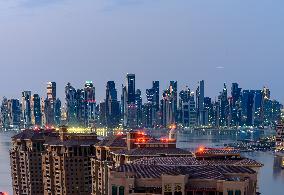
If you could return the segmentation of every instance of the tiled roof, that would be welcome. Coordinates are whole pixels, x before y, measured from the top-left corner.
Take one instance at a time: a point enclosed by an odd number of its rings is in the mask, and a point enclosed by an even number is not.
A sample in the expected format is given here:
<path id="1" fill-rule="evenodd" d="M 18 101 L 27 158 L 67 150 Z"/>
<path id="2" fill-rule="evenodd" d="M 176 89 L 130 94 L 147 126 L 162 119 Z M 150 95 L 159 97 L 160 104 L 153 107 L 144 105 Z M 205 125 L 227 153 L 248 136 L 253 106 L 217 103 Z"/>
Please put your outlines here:
<path id="1" fill-rule="evenodd" d="M 148 147 L 144 148 L 137 148 L 129 150 L 125 149 L 114 151 L 111 152 L 114 154 L 120 155 L 137 156 L 152 156 L 169 155 L 192 155 L 192 153 L 188 151 L 178 148 L 155 148 Z"/>
<path id="2" fill-rule="evenodd" d="M 213 166 L 218 165 L 223 165 L 242 166 L 250 167 L 253 166 L 260 167 L 264 165 L 254 160 L 245 158 L 243 159 L 221 159 L 203 160 L 199 160 L 193 157 L 155 157 L 153 158 L 144 158 L 136 160 L 133 162 L 134 164 L 155 165 L 179 166 L 190 166 L 211 165 Z"/>
<path id="3" fill-rule="evenodd" d="M 127 147 L 126 140 L 126 136 L 124 135 L 118 135 L 114 136 L 111 136 L 107 137 L 95 145 L 98 146 L 115 147 Z"/>
<path id="4" fill-rule="evenodd" d="M 236 149 L 222 148 L 221 149 L 215 148 L 205 148 L 205 149 L 201 151 L 198 151 L 194 154 L 199 155 L 227 155 L 240 154 L 240 151 Z"/>
<path id="5" fill-rule="evenodd" d="M 37 131 L 29 129 L 27 129 L 13 136 L 12 135 L 12 139 L 30 140 L 38 140 L 42 139 L 43 140 L 45 136 L 56 136 L 56 133 L 52 132 L 44 131 L 43 130 Z"/>
<path id="6" fill-rule="evenodd" d="M 44 144 L 46 145 L 50 145 L 67 146 L 88 146 L 95 145 L 100 140 L 94 139 L 89 139 L 91 140 L 87 139 L 88 140 L 78 139 L 66 140 L 62 141 L 58 139 L 54 140 L 48 141 Z"/>
<path id="7" fill-rule="evenodd" d="M 166 175 L 189 175 L 190 180 L 191 179 L 212 179 L 225 180 L 226 178 L 225 174 L 230 173 L 243 173 L 252 174 L 256 173 L 252 169 L 243 167 L 227 166 L 175 166 L 153 165 L 130 164 L 128 164 L 120 166 L 116 170 L 116 171 L 121 172 L 130 172 L 135 174 L 135 177 L 140 178 L 160 178 L 163 174 Z"/>

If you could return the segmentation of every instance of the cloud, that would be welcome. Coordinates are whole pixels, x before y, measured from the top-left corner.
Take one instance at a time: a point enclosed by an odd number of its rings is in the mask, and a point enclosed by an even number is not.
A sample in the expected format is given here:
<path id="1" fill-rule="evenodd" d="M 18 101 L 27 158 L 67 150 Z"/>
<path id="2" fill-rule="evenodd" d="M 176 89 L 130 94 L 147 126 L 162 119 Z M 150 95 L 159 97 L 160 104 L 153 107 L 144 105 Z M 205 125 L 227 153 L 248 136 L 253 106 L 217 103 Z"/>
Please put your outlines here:
<path id="1" fill-rule="evenodd" d="M 226 67 L 221 66 L 217 66 L 216 69 L 224 69 Z"/>

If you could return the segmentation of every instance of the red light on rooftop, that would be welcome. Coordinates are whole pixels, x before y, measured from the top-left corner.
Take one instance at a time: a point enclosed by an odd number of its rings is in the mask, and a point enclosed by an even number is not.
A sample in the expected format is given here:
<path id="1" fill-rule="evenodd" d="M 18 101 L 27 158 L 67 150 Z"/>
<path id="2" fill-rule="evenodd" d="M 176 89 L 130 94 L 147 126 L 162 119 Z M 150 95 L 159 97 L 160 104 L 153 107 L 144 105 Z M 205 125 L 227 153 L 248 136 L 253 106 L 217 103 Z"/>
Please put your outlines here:
<path id="1" fill-rule="evenodd" d="M 203 153 L 205 149 L 205 147 L 201 146 L 198 148 L 198 152 Z"/>

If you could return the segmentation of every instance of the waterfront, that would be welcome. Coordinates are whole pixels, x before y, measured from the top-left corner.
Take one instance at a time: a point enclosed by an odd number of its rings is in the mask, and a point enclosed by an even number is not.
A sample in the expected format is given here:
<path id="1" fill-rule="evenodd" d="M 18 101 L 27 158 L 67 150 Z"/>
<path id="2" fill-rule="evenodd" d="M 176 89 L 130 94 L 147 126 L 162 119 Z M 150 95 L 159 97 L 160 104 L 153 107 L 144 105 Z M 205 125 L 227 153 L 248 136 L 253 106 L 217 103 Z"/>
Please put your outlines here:
<path id="1" fill-rule="evenodd" d="M 272 132 L 254 133 L 244 133 L 237 131 L 220 131 L 216 130 L 208 131 L 209 130 L 203 131 L 188 131 L 187 133 L 179 134 L 178 137 L 178 147 L 194 150 L 200 145 L 210 147 L 220 147 L 226 144 L 234 142 L 241 139 L 256 139 L 267 134 L 268 135 Z M 274 167 L 274 152 L 252 152 L 250 153 L 245 153 L 246 156 L 254 159 L 264 164 L 264 166 L 261 170 L 259 174 L 259 182 L 260 192 L 265 195 L 273 194 L 274 195 L 281 194 L 284 182 L 284 171 L 278 168 Z M 10 194 L 12 194 L 9 158 L 10 137 L 13 135 L 11 132 L 6 132 L 4 133 L 0 133 L 0 191 L 6 191 Z M 164 131 L 162 134 L 167 133 Z"/>

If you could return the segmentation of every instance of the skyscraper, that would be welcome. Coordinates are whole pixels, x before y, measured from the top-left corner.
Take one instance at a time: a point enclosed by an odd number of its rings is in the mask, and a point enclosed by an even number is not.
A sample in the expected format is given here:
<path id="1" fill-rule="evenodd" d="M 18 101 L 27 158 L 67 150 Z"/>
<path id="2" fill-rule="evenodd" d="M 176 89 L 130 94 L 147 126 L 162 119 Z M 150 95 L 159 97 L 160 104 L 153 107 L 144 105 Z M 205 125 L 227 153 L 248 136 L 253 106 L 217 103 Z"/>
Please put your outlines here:
<path id="1" fill-rule="evenodd" d="M 22 116 L 23 126 L 24 128 L 28 128 L 32 125 L 31 116 L 31 91 L 25 91 L 23 92 L 22 93 Z"/>
<path id="2" fill-rule="evenodd" d="M 48 82 L 47 85 L 47 96 L 45 100 L 45 107 L 44 105 L 45 111 L 46 125 L 55 125 L 55 110 L 56 92 L 56 83 L 54 82 Z"/>
<path id="3" fill-rule="evenodd" d="M 161 125 L 165 127 L 169 127 L 168 126 L 177 122 L 178 113 L 177 112 L 177 82 L 171 81 L 170 84 L 169 88 L 164 91 L 163 94 L 163 98 L 161 101 Z"/>
<path id="4" fill-rule="evenodd" d="M 180 109 L 180 121 L 184 128 L 185 127 L 189 127 L 190 125 L 190 100 L 191 92 L 189 88 L 185 88 L 187 89 L 180 91 L 179 95 L 180 97 L 180 101 L 179 105 Z"/>
<path id="5" fill-rule="evenodd" d="M 135 96 L 136 92 L 135 83 L 135 74 L 127 74 L 127 83 L 126 87 L 127 95 L 127 102 L 128 104 L 135 103 Z"/>
<path id="6" fill-rule="evenodd" d="M 146 89 L 146 95 L 147 101 L 144 105 L 143 110 L 143 115 L 144 125 L 145 123 L 146 127 L 153 127 L 158 125 L 159 123 L 158 119 L 159 105 L 159 81 L 153 81 L 152 84 L 152 88 L 148 89 Z"/>
<path id="7" fill-rule="evenodd" d="M 84 112 L 83 110 L 84 116 L 84 126 L 87 127 L 92 127 L 95 122 L 95 113 L 96 105 L 95 92 L 95 88 L 92 82 L 93 81 L 86 81 L 84 89 Z"/>
<path id="8" fill-rule="evenodd" d="M 121 103 L 121 112 L 123 124 L 124 127 L 128 126 L 127 125 L 127 90 L 126 86 L 122 85 Z"/>
<path id="9" fill-rule="evenodd" d="M 173 109 L 174 122 L 177 122 L 178 120 L 178 113 L 177 109 L 178 99 L 177 84 L 177 81 L 170 81 L 170 88 L 169 88 L 171 92 L 172 100 L 172 107 L 173 105 L 172 111 Z"/>
<path id="10" fill-rule="evenodd" d="M 55 102 L 55 124 L 58 126 L 62 125 L 61 124 L 61 102 L 59 98 L 57 98 Z"/>
<path id="11" fill-rule="evenodd" d="M 77 111 L 77 102 L 78 104 L 76 97 L 76 93 L 77 93 L 75 88 L 69 83 L 68 82 L 65 88 L 65 92 L 66 110 L 66 121 L 68 125 L 77 125 L 78 123 L 76 109 Z"/>
<path id="12" fill-rule="evenodd" d="M 232 83 L 231 92 L 230 110 L 231 120 L 230 122 L 232 126 L 239 126 L 241 123 L 241 90 L 243 89 L 239 88 L 239 87 L 238 83 Z"/>
<path id="13" fill-rule="evenodd" d="M 209 122 L 205 119 L 208 119 L 208 116 L 205 116 L 209 113 L 204 109 L 204 96 L 205 92 L 204 87 L 204 80 L 201 80 L 199 83 L 198 87 L 196 91 L 196 106 L 198 122 L 198 125 L 207 125 L 208 123 Z"/>
<path id="14" fill-rule="evenodd" d="M 229 107 L 228 94 L 226 84 L 224 83 L 223 91 L 221 92 L 219 96 L 220 110 L 220 123 L 219 121 L 220 126 L 229 126 Z"/>
<path id="15" fill-rule="evenodd" d="M 152 85 L 153 93 L 154 91 L 153 96 L 153 102 L 155 109 L 156 112 L 158 112 L 159 108 L 159 96 L 160 98 L 159 94 L 160 96 L 159 89 L 159 81 L 153 81 Z"/>
<path id="16" fill-rule="evenodd" d="M 205 121 L 208 121 L 208 123 L 211 127 L 213 124 L 213 122 L 214 114 L 212 100 L 210 97 L 205 97 L 204 100 L 204 108 L 206 112 L 205 119 Z"/>
<path id="17" fill-rule="evenodd" d="M 1 123 L 2 129 L 6 130 L 9 129 L 10 125 L 9 120 L 9 114 L 8 103 L 8 99 L 5 97 L 4 96 L 2 101 L 1 108 Z"/>
<path id="18" fill-rule="evenodd" d="M 136 98 L 135 81 L 135 74 L 127 74 L 126 79 L 127 84 L 126 86 L 122 86 L 122 100 L 121 98 L 122 106 L 123 122 L 123 126 L 131 128 L 136 128 L 137 126 L 137 107 L 135 103 Z"/>
<path id="19" fill-rule="evenodd" d="M 116 127 L 119 125 L 120 116 L 120 112 L 119 103 L 117 99 L 117 92 L 114 81 L 109 81 L 107 82 L 106 91 L 106 95 L 104 112 L 105 114 L 106 125 L 111 128 Z"/>
<path id="20" fill-rule="evenodd" d="M 263 92 L 263 98 L 266 99 L 270 99 L 270 95 L 271 97 L 270 93 L 271 95 L 270 90 L 270 89 L 266 87 L 263 87 L 262 94 Z"/>
<path id="21" fill-rule="evenodd" d="M 32 100 L 33 109 L 32 109 L 33 111 L 32 116 L 33 114 L 34 123 L 35 125 L 40 126 L 42 125 L 42 119 L 41 104 L 41 99 L 39 95 L 38 94 L 34 94 Z"/>
<path id="22" fill-rule="evenodd" d="M 135 103 L 137 110 L 137 127 L 141 127 L 142 125 L 142 103 L 141 90 L 139 89 L 136 90 L 135 99 Z"/>
<path id="23" fill-rule="evenodd" d="M 8 100 L 8 111 L 9 123 L 9 127 L 10 129 L 19 130 L 20 126 L 21 114 L 21 108 L 20 101 L 17 99 L 12 99 Z"/>
<path id="24" fill-rule="evenodd" d="M 263 123 L 263 118 L 261 113 L 262 109 L 262 94 L 261 90 L 243 90 L 242 97 L 242 113 L 243 123 L 248 126 L 250 126 L 259 125 Z"/>

